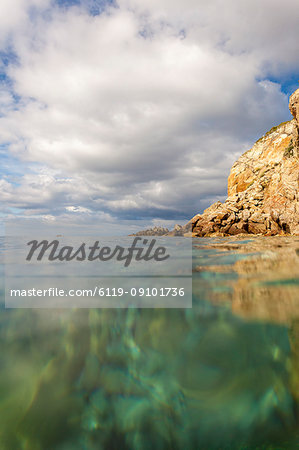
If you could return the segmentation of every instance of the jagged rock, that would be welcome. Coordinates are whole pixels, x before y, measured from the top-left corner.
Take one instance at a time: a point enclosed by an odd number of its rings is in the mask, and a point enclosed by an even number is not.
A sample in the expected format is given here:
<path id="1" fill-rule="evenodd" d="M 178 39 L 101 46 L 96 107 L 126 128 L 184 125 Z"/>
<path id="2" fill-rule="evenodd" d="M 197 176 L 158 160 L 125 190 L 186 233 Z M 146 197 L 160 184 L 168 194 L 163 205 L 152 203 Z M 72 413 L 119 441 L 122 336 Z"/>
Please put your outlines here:
<path id="1" fill-rule="evenodd" d="M 244 234 L 246 234 L 248 231 L 248 226 L 244 221 L 240 221 L 240 222 L 233 223 L 228 230 L 227 233 L 231 235 Z"/>
<path id="2" fill-rule="evenodd" d="M 182 228 L 182 226 L 178 224 L 177 223 L 174 227 L 174 231 L 180 232 Z"/>
<path id="3" fill-rule="evenodd" d="M 172 231 L 159 227 L 141 232 L 135 235 L 200 236 L 247 234 L 245 233 L 269 235 L 286 234 L 299 235 L 299 96 L 299 88 L 291 95 L 289 107 L 294 119 L 274 127 L 255 143 L 253 147 L 242 155 L 232 167 L 228 180 L 228 197 L 224 203 L 218 201 L 205 210 L 202 214 L 197 214 L 183 227 L 176 225 Z"/>
<path id="4" fill-rule="evenodd" d="M 192 235 L 192 223 L 191 221 L 186 224 L 187 225 L 182 226 L 178 225 L 175 225 L 174 230 L 173 230 L 168 233 L 167 232 L 167 236 L 180 236 L 191 237 Z M 196 222 L 196 219 L 195 220 Z"/>
<path id="5" fill-rule="evenodd" d="M 254 144 L 252 148 L 241 156 L 232 167 L 228 180 L 228 199 L 223 203 L 217 202 L 206 209 L 202 215 L 196 215 L 190 222 L 194 236 L 204 236 L 222 233 L 227 234 L 233 234 L 245 233 L 270 235 L 283 234 L 299 235 L 299 197 L 298 193 L 299 185 L 299 88 L 291 95 L 289 107 L 294 119 L 273 128 Z"/>
<path id="6" fill-rule="evenodd" d="M 262 223 L 249 221 L 248 224 L 248 232 L 251 234 L 266 234 L 267 229 L 266 224 L 267 223 Z"/>
<path id="7" fill-rule="evenodd" d="M 299 89 L 297 89 L 291 96 L 290 98 L 289 105 L 290 110 L 295 120 L 295 127 L 293 135 L 293 142 L 294 148 L 296 151 L 298 157 L 299 155 Z"/>
<path id="8" fill-rule="evenodd" d="M 187 231 L 186 226 L 182 226 L 178 224 L 176 224 L 173 230 L 167 233 L 167 236 L 183 236 L 187 233 L 190 232 L 191 234 L 191 225 L 190 223 L 189 227 Z"/>
<path id="9" fill-rule="evenodd" d="M 243 221 L 247 221 L 251 215 L 251 211 L 248 209 L 244 209 L 242 212 L 242 217 Z"/>
<path id="10" fill-rule="evenodd" d="M 158 227 L 157 226 L 150 229 L 140 231 L 134 234 L 129 235 L 131 236 L 163 236 L 170 232 L 168 228 Z"/>

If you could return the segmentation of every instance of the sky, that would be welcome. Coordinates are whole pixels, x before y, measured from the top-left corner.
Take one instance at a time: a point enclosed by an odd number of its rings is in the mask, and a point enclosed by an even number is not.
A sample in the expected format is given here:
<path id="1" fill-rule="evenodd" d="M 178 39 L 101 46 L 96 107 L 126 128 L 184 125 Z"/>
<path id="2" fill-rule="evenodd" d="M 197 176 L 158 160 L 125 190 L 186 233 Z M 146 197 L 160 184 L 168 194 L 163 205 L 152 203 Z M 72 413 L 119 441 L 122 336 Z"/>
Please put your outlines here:
<path id="1" fill-rule="evenodd" d="M 299 5 L 297 0 L 278 2 L 271 0 L 149 0 L 0 0 L 0 218 L 41 218 L 47 222 L 66 221 L 98 224 L 116 229 L 121 225 L 131 232 L 156 225 L 172 226 L 175 222 L 183 223 L 215 201 L 226 199 L 228 173 L 234 161 L 271 127 L 291 118 L 288 108 L 288 97 L 299 85 L 299 41 L 298 37 Z"/>

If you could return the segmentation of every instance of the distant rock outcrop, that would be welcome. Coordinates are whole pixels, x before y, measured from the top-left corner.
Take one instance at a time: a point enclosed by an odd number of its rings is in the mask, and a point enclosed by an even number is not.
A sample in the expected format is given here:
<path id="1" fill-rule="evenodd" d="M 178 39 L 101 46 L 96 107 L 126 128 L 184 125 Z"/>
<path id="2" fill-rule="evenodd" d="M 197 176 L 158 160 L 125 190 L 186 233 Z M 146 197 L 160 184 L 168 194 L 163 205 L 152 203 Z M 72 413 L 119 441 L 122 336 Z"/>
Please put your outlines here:
<path id="1" fill-rule="evenodd" d="M 201 214 L 196 215 L 183 230 L 187 231 L 192 227 L 192 236 L 233 235 L 244 233 L 269 235 L 286 234 L 299 235 L 299 99 L 299 89 L 291 95 L 289 107 L 294 119 L 273 128 L 254 144 L 252 148 L 241 156 L 233 166 L 228 179 L 228 198 L 224 203 L 216 202 Z"/>
<path id="2" fill-rule="evenodd" d="M 157 228 L 157 226 L 150 229 L 145 230 L 129 235 L 132 236 L 163 236 L 169 233 L 169 229 L 167 228 L 162 227 L 158 226 Z"/>

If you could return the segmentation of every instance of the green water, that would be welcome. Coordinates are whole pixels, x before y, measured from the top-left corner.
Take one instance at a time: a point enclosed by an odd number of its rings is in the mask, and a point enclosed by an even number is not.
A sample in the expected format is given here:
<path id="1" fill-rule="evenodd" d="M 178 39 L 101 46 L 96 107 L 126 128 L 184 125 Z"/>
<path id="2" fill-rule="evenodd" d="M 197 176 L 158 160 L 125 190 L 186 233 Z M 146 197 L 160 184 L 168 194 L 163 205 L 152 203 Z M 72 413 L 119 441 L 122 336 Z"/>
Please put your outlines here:
<path id="1" fill-rule="evenodd" d="M 271 268 L 268 248 L 260 264 L 247 265 L 248 258 L 254 259 L 261 247 L 246 241 L 196 239 L 194 243 L 193 309 L 67 310 L 1 310 L 0 315 L 0 392 L 1 398 L 0 448 L 4 450 L 64 450 L 207 449 L 299 449 L 299 366 L 298 362 L 299 344 L 298 283 L 286 283 L 287 278 L 278 263 Z M 228 242 L 237 247 L 217 249 L 217 245 Z M 288 277 L 297 281 L 293 267 Z M 246 252 L 239 252 L 239 245 L 249 248 Z M 276 296 L 281 301 L 275 306 Z"/>

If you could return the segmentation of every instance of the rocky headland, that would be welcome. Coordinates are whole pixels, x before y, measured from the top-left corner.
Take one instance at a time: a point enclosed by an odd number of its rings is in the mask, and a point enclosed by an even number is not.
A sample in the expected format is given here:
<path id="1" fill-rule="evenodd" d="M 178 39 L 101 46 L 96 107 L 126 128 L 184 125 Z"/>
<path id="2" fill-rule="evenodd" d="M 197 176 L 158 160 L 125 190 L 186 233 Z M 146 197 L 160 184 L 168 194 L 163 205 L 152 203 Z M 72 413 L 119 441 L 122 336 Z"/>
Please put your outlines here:
<path id="1" fill-rule="evenodd" d="M 202 214 L 196 214 L 182 230 L 184 234 L 192 232 L 192 236 L 234 235 L 241 234 L 284 235 L 299 235 L 299 95 L 299 88 L 290 97 L 289 107 L 294 119 L 274 127 L 255 143 L 253 147 L 242 155 L 232 167 L 228 180 L 228 197 L 224 203 L 218 201 L 205 210 Z"/>
<path id="2" fill-rule="evenodd" d="M 294 119 L 274 127 L 256 142 L 251 149 L 245 152 L 233 165 L 228 178 L 228 196 L 224 203 L 219 201 L 213 204 L 201 214 L 197 214 L 184 226 L 176 225 L 170 232 L 167 228 L 157 227 L 136 233 L 135 235 L 182 236 L 198 237 L 209 236 L 223 236 L 249 234 L 270 236 L 279 235 L 299 235 L 299 88 L 290 96 L 289 107 Z"/>

